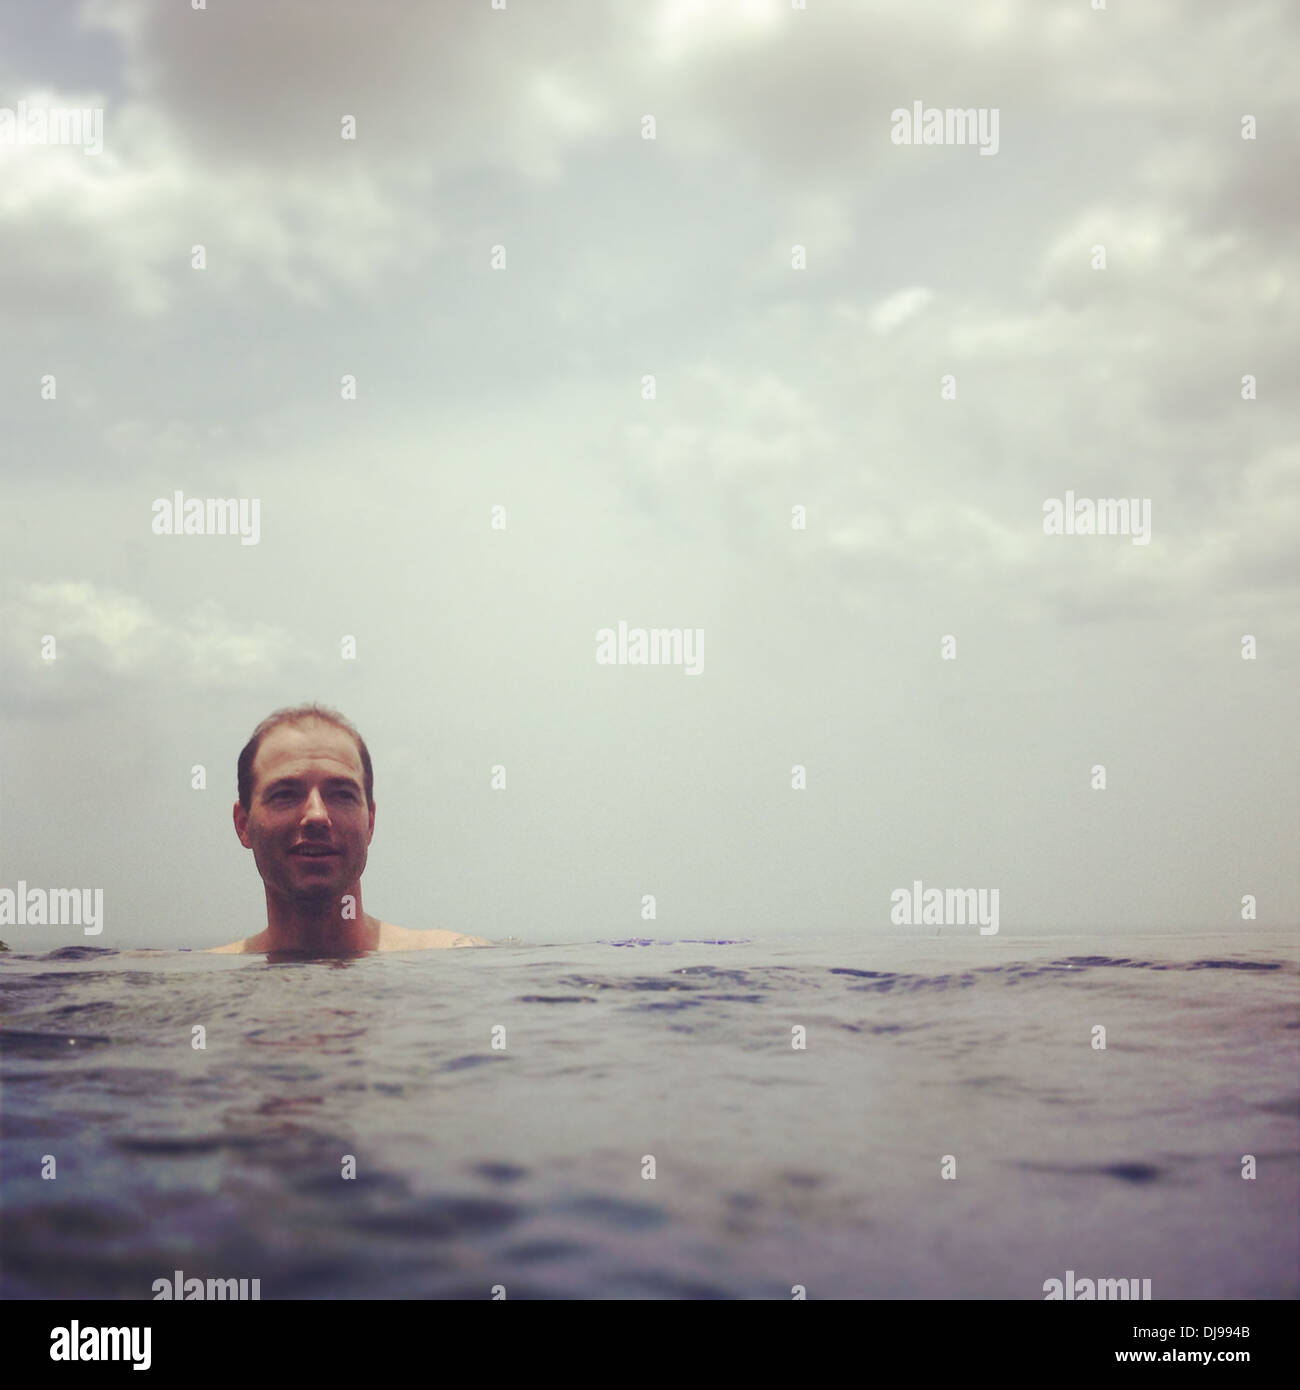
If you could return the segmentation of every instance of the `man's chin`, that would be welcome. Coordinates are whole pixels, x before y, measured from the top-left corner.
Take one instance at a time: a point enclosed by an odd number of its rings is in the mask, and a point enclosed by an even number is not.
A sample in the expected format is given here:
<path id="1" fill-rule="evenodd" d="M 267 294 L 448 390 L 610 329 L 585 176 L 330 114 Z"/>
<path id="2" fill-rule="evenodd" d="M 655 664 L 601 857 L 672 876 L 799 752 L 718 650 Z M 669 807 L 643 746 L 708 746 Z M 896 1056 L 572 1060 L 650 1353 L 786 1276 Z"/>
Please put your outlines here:
<path id="1" fill-rule="evenodd" d="M 299 885 L 313 885 L 346 880 L 352 869 L 341 856 L 310 856 L 298 855 L 290 857 L 286 877 L 292 882 Z"/>
<path id="2" fill-rule="evenodd" d="M 339 882 L 321 880 L 312 883 L 294 882 L 284 885 L 283 892 L 284 896 L 294 903 L 318 906 L 327 903 L 336 902 L 341 898 L 342 890 Z"/>

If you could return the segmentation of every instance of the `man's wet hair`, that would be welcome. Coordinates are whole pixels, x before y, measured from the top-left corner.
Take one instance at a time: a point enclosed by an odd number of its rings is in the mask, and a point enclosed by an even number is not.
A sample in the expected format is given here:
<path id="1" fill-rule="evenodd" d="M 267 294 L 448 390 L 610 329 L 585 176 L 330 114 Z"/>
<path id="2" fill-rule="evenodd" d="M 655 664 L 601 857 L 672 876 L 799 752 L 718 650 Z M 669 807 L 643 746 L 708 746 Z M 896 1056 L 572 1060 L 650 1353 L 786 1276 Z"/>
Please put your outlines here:
<path id="1" fill-rule="evenodd" d="M 373 807 L 373 773 L 370 755 L 363 739 L 354 726 L 340 713 L 316 704 L 307 704 L 275 711 L 260 723 L 239 755 L 237 767 L 238 793 L 239 801 L 245 812 L 250 809 L 254 781 L 253 766 L 261 741 L 273 730 L 283 725 L 299 726 L 306 723 L 317 722 L 330 724 L 350 734 L 356 742 L 364 776 L 364 788 L 368 807 Z"/>

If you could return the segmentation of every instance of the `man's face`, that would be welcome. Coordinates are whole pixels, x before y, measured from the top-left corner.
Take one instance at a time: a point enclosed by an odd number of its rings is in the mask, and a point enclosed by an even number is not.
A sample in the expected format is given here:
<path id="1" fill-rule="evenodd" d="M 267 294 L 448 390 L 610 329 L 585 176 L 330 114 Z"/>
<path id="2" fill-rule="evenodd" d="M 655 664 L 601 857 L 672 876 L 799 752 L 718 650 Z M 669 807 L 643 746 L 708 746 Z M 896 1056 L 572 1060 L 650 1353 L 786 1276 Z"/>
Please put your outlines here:
<path id="1" fill-rule="evenodd" d="M 345 730 L 320 722 L 275 727 L 261 742 L 253 766 L 253 784 L 249 811 L 235 803 L 235 825 L 241 842 L 254 853 L 256 865 L 269 890 L 294 899 L 339 898 L 357 883 L 365 867 L 374 826 L 374 809 L 366 805 L 362 765 L 355 741 Z"/>

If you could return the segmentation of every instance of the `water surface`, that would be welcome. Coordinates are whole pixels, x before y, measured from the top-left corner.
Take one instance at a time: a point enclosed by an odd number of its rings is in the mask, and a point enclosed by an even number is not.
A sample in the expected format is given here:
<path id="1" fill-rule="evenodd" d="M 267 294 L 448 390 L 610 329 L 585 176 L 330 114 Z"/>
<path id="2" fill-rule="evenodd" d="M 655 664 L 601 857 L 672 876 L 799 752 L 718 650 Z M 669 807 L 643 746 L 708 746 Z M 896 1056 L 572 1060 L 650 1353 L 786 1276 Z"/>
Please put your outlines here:
<path id="1" fill-rule="evenodd" d="M 262 1298 L 486 1298 L 497 1284 L 512 1298 L 789 1298 L 795 1284 L 817 1298 L 1040 1298 L 1047 1278 L 1150 1277 L 1155 1299 L 1300 1296 L 1300 977 L 1295 934 L 993 937 L 924 931 L 774 941 L 528 944 L 269 965 L 263 957 L 140 955 L 88 947 L 0 958 L 4 1297 L 149 1298 L 159 1277 L 260 1278 Z M 58 1163 L 54 1181 L 40 1179 L 45 1154 Z M 1245 1154 L 1257 1161 L 1255 1181 L 1240 1177 Z"/>

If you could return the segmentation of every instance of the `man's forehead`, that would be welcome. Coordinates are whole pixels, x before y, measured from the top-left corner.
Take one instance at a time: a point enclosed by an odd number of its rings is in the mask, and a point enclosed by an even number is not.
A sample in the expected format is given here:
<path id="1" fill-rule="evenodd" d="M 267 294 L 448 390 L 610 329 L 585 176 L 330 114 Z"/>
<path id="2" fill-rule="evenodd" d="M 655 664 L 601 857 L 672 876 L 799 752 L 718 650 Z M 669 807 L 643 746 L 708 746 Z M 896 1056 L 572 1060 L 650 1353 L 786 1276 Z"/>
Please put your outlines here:
<path id="1" fill-rule="evenodd" d="M 313 764 L 326 763 L 360 776 L 362 768 L 356 743 L 350 734 L 336 726 L 322 723 L 299 725 L 279 725 L 266 735 L 259 746 L 255 762 L 258 771 L 265 775 L 288 775 L 292 771 L 306 770 Z"/>

